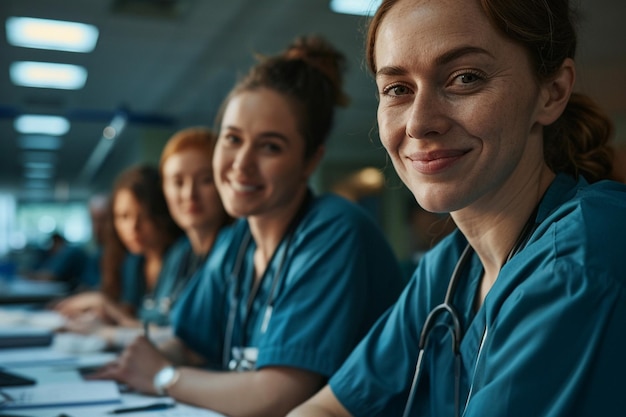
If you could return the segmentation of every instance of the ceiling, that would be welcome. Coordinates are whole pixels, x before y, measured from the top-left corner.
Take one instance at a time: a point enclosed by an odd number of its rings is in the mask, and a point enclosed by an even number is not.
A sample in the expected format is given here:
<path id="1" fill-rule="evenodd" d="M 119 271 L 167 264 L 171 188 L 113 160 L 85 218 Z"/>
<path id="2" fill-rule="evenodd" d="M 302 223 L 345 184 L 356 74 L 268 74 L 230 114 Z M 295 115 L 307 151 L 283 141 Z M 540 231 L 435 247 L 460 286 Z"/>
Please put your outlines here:
<path id="1" fill-rule="evenodd" d="M 1 0 L 0 19 L 4 23 L 9 16 L 26 16 L 82 22 L 96 25 L 101 32 L 95 50 L 87 54 L 20 48 L 8 44 L 5 36 L 0 37 L 0 191 L 12 193 L 21 201 L 32 199 L 66 199 L 83 198 L 91 192 L 107 188 L 116 174 L 131 162 L 156 158 L 164 140 L 177 128 L 200 124 L 210 125 L 221 100 L 239 75 L 253 62 L 252 53 L 277 53 L 298 34 L 321 33 L 348 56 L 349 66 L 344 86 L 351 98 L 350 108 L 340 110 L 325 161 L 325 165 L 351 168 L 367 165 L 385 166 L 385 159 L 374 130 L 376 104 L 374 84 L 362 65 L 362 32 L 365 22 L 362 17 L 333 14 L 328 7 L 329 0 L 123 0 Z M 622 0 L 580 0 L 582 20 L 577 88 L 591 94 L 613 117 L 618 127 L 617 135 L 622 141 L 626 131 L 626 24 L 626 3 Z M 71 130 L 62 137 L 60 148 L 51 152 L 55 166 L 52 179 L 27 183 L 24 178 L 25 150 L 19 147 L 20 139 L 13 126 L 14 117 L 24 113 L 64 115 L 71 121 Z M 75 63 L 88 68 L 86 87 L 79 90 L 56 90 L 13 86 L 9 79 L 9 64 L 21 60 Z M 122 115 L 128 123 L 115 142 L 102 139 L 104 129 L 116 115 Z"/>

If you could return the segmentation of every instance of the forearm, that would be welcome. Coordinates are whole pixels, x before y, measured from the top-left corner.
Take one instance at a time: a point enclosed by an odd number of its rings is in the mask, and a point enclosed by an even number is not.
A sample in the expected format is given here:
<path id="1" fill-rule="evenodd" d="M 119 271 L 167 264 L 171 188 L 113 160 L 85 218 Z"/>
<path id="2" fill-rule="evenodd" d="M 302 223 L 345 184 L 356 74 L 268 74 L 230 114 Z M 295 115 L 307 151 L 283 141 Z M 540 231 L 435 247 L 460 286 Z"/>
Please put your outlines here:
<path id="1" fill-rule="evenodd" d="M 202 366 L 206 362 L 204 358 L 187 347 L 181 340 L 176 337 L 173 337 L 158 344 L 158 349 L 169 361 L 178 366 Z"/>
<path id="2" fill-rule="evenodd" d="M 322 380 L 321 376 L 309 372 L 287 368 L 268 368 L 253 372 L 212 372 L 191 368 L 180 368 L 181 375 L 177 382 L 168 390 L 168 395 L 179 401 L 210 409 L 234 417 L 261 416 L 284 416 L 292 409 L 310 397 L 321 386 Z"/>
<path id="3" fill-rule="evenodd" d="M 103 311 L 104 310 L 105 319 L 115 325 L 126 327 L 141 327 L 141 324 L 135 316 L 133 307 L 125 303 L 117 303 L 109 299 L 105 299 Z"/>
<path id="4" fill-rule="evenodd" d="M 334 395 L 328 385 L 327 385 L 312 398 L 293 410 L 287 417 L 351 417 L 351 415 L 341 404 Z"/>

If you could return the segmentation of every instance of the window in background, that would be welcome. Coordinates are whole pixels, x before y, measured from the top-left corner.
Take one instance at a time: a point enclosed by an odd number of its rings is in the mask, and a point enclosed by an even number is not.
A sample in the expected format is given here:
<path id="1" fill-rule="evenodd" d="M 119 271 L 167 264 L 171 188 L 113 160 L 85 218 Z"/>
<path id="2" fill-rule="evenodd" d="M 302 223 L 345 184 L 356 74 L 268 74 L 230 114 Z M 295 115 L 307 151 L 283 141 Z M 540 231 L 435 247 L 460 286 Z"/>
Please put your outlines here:
<path id="1" fill-rule="evenodd" d="M 16 216 L 15 228 L 14 232 L 22 233 L 27 243 L 41 244 L 55 231 L 61 234 L 71 243 L 86 243 L 91 237 L 91 231 L 90 220 L 88 210 L 84 202 L 75 202 L 73 203 L 33 203 L 20 205 L 17 209 Z"/>

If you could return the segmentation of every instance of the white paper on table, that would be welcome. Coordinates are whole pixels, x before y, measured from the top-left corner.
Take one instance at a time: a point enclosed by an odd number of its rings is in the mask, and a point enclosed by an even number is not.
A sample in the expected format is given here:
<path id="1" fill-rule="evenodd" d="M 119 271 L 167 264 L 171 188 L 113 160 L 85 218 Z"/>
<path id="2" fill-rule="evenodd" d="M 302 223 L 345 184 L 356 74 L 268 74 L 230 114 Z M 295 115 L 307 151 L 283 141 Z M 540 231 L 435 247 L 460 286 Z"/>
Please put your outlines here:
<path id="1" fill-rule="evenodd" d="M 39 366 L 44 365 L 53 365 L 74 364 L 78 360 L 77 355 L 57 351 L 49 347 L 43 347 L 39 348 L 34 348 L 4 349 L 0 350 L 0 366 L 5 367 Z"/>
<path id="2" fill-rule="evenodd" d="M 0 327 L 22 327 L 26 326 L 32 328 L 54 330 L 62 328 L 66 322 L 66 318 L 56 311 L 48 310 L 30 310 L 0 307 Z"/>
<path id="3" fill-rule="evenodd" d="M 19 409 L 64 406 L 68 406 L 86 404 L 117 404 L 121 402 L 121 395 L 116 383 L 112 381 L 82 381 L 80 382 L 74 382 L 47 384 L 39 384 L 27 387 L 4 388 L 1 390 L 4 397 L 8 400 L 0 404 L 0 410 L 11 409 Z"/>

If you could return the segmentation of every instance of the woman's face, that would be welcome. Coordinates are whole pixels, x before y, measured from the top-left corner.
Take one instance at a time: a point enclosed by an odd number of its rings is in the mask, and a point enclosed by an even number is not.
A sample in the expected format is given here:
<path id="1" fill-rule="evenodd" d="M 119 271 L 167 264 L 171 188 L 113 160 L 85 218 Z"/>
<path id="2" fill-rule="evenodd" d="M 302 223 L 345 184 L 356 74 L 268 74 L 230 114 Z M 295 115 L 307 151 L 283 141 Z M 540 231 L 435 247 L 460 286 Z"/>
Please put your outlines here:
<path id="1" fill-rule="evenodd" d="M 495 30 L 476 0 L 401 0 L 388 13 L 379 26 L 375 46 L 376 82 L 379 95 L 378 119 L 381 140 L 389 154 L 400 177 L 413 193 L 420 205 L 430 211 L 451 212 L 467 207 L 493 207 L 494 202 L 507 202 L 528 180 L 532 173 L 545 167 L 542 150 L 542 127 L 538 120 L 540 104 L 547 94 L 534 78 L 527 51 Z"/>
<path id="2" fill-rule="evenodd" d="M 126 189 L 121 189 L 115 194 L 113 202 L 113 207 L 114 227 L 123 245 L 133 254 L 143 254 L 148 250 L 158 247 L 161 241 L 161 236 L 154 222 L 150 217 L 148 212 L 139 202 L 130 190 Z"/>
<path id="3" fill-rule="evenodd" d="M 205 151 L 193 148 L 188 148 L 172 155 L 167 158 L 162 166 L 163 184 L 164 193 L 170 213 L 177 224 L 187 232 L 196 229 L 207 229 L 219 226 L 223 221 L 225 214 L 213 180 L 211 161 Z"/>
<path id="4" fill-rule="evenodd" d="M 213 161 L 216 184 L 227 212 L 234 217 L 261 216 L 279 218 L 289 211 L 294 205 L 294 197 L 307 186 L 307 180 L 316 163 L 304 160 L 305 140 L 297 128 L 297 120 L 290 102 L 280 94 L 270 89 L 262 88 L 257 90 L 239 93 L 231 99 L 225 110 Z"/>

